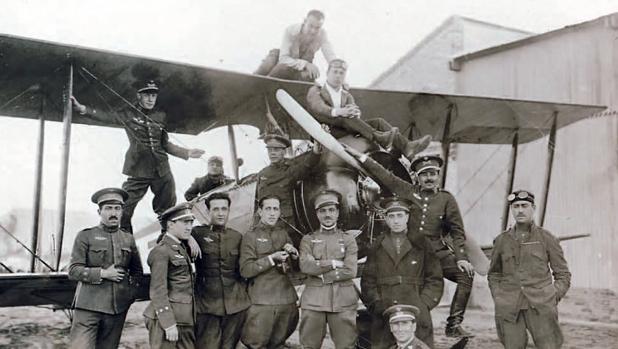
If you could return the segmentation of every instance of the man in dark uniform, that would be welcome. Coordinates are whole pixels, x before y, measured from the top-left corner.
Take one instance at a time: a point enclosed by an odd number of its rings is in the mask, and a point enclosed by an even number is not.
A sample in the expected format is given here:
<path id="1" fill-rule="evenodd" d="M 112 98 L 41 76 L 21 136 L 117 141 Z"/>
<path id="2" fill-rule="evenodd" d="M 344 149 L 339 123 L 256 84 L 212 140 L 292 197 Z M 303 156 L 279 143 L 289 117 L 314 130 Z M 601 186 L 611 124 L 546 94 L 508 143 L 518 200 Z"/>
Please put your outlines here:
<path id="1" fill-rule="evenodd" d="M 78 281 L 73 305 L 75 309 L 71 329 L 71 348 L 117 348 L 119 343 L 125 319 L 129 308 L 134 300 L 132 290 L 139 283 L 143 272 L 140 257 L 133 236 L 119 228 L 123 205 L 128 196 L 124 190 L 117 188 L 107 188 L 98 191 L 92 195 L 91 201 L 99 206 L 100 225 L 83 230 L 78 233 L 74 243 L 69 270 L 69 279 Z"/>
<path id="2" fill-rule="evenodd" d="M 321 148 L 317 143 L 313 148 L 312 152 L 308 152 L 293 159 L 287 159 L 284 157 L 286 148 L 292 146 L 289 138 L 283 135 L 275 134 L 266 134 L 264 138 L 270 162 L 268 166 L 259 171 L 256 192 L 256 199 L 267 196 L 276 195 L 281 199 L 280 206 L 281 215 L 280 220 L 289 228 L 288 231 L 294 230 L 295 224 L 292 196 L 293 187 L 298 180 L 308 177 L 313 169 L 319 162 Z M 295 243 L 299 241 L 299 233 L 295 231 L 290 235 Z"/>
<path id="3" fill-rule="evenodd" d="M 194 332 L 195 316 L 195 306 L 193 288 L 194 284 L 190 258 L 182 243 L 187 241 L 190 236 L 194 219 L 190 204 L 184 203 L 169 209 L 162 213 L 160 220 L 164 234 L 148 256 L 148 262 L 151 271 L 150 292 L 150 303 L 144 312 L 146 326 L 149 332 L 149 344 L 152 349 L 167 348 L 191 349 L 195 348 L 195 336 Z"/>
<path id="4" fill-rule="evenodd" d="M 394 150 L 412 160 L 414 155 L 422 151 L 430 144 L 431 136 L 427 135 L 415 141 L 411 141 L 402 135 L 397 128 L 391 126 L 384 118 L 376 118 L 365 120 L 361 119 L 361 111 L 356 104 L 353 95 L 344 88 L 347 69 L 347 63 L 340 59 L 333 59 L 329 64 L 327 72 L 327 79 L 323 87 L 315 85 L 310 88 L 307 95 L 307 103 L 315 119 L 321 123 L 328 125 L 334 137 L 339 138 L 347 133 L 358 134 L 370 141 L 374 142 L 387 149 L 392 146 Z"/>
<path id="5" fill-rule="evenodd" d="M 121 227 L 132 233 L 131 219 L 136 206 L 150 188 L 154 195 L 152 203 L 153 211 L 158 215 L 176 204 L 175 182 L 168 161 L 168 154 L 185 159 L 192 158 L 199 158 L 203 155 L 204 151 L 200 149 L 187 149 L 171 143 L 166 129 L 166 113 L 155 108 L 159 89 L 154 81 L 150 80 L 139 85 L 136 104 L 126 106 L 113 114 L 91 108 L 81 104 L 73 97 L 71 98 L 75 109 L 82 115 L 104 122 L 118 121 L 123 124 L 129 140 L 130 146 L 126 152 L 123 173 L 129 177 L 121 187 L 130 194 L 124 206 Z"/>
<path id="6" fill-rule="evenodd" d="M 387 318 L 389 323 L 390 331 L 397 342 L 388 348 L 390 349 L 429 349 L 429 347 L 421 340 L 415 336 L 417 324 L 417 319 L 420 315 L 420 311 L 417 307 L 410 305 L 393 305 L 385 310 L 383 314 L 385 318 Z"/>
<path id="7" fill-rule="evenodd" d="M 430 311 L 438 304 L 441 297 L 444 285 L 440 262 L 428 241 L 419 234 L 409 234 L 408 225 L 410 207 L 413 203 L 405 199 L 393 197 L 384 200 L 381 205 L 385 210 L 385 219 L 389 230 L 375 241 L 368 255 L 361 281 L 362 298 L 372 315 L 372 325 L 371 338 L 372 348 L 387 348 L 396 343 L 388 328 L 388 324 L 383 316 L 384 309 L 395 304 L 404 304 L 416 306 L 418 312 L 415 317 L 418 322 L 416 336 L 429 346 L 433 348 L 433 327 Z"/>
<path id="8" fill-rule="evenodd" d="M 317 217 L 320 223 L 320 229 L 304 236 L 300 245 L 300 269 L 307 277 L 301 299 L 300 343 L 303 348 L 317 349 L 321 347 L 328 323 L 330 335 L 337 349 L 355 348 L 357 337 L 356 318 L 358 302 L 358 292 L 353 281 L 357 272 L 357 254 L 358 250 L 354 235 L 337 227 L 341 194 L 333 190 L 324 190 L 316 195 L 313 201 Z"/>
<path id="9" fill-rule="evenodd" d="M 366 170 L 391 192 L 396 193 L 399 197 L 414 201 L 416 205 L 411 206 L 411 217 L 408 224 L 408 234 L 414 234 L 421 233 L 426 237 L 440 260 L 443 277 L 458 284 L 451 304 L 450 311 L 445 330 L 446 335 L 450 337 L 468 337 L 472 335 L 464 330 L 461 325 L 471 292 L 474 273 L 474 269 L 468 258 L 464 247 L 465 237 L 463 222 L 457 203 L 453 195 L 439 187 L 439 172 L 443 162 L 439 156 L 432 155 L 420 157 L 411 163 L 411 169 L 418 178 L 420 191 L 413 185 L 397 177 L 379 164 L 365 155 L 351 148 L 347 148 L 348 152 L 356 157 L 363 163 Z"/>
<path id="10" fill-rule="evenodd" d="M 562 346 L 563 338 L 558 319 L 557 304 L 566 294 L 570 286 L 571 276 L 559 240 L 548 231 L 534 223 L 535 199 L 533 194 L 527 191 L 521 190 L 514 192 L 507 197 L 515 223 L 513 227 L 499 235 L 494 241 L 488 277 L 489 285 L 495 305 L 495 320 L 499 339 L 506 349 L 525 349 L 528 341 L 527 330 L 531 334 L 536 348 L 547 349 L 556 349 Z"/>
<path id="11" fill-rule="evenodd" d="M 186 200 L 190 201 L 202 194 L 204 194 L 220 186 L 233 182 L 232 179 L 224 175 L 223 170 L 223 159 L 219 156 L 213 156 L 208 159 L 208 172 L 205 176 L 196 178 L 184 195 Z"/>
<path id="12" fill-rule="evenodd" d="M 289 264 L 289 259 L 298 259 L 298 251 L 294 247 L 285 226 L 281 225 L 279 221 L 280 213 L 280 199 L 276 196 L 272 195 L 260 198 L 258 213 L 260 217 L 260 222 L 252 227 L 243 237 L 241 245 L 240 266 L 241 275 L 249 280 L 248 290 L 252 305 L 248 311 L 241 339 L 244 345 L 251 349 L 271 348 L 275 349 L 283 347 L 287 339 L 295 331 L 299 318 L 298 309 L 296 303 L 298 299 L 295 289 L 288 277 L 286 268 Z"/>
<path id="13" fill-rule="evenodd" d="M 195 290 L 197 306 L 196 348 L 234 349 L 238 343 L 246 316 L 246 310 L 251 303 L 246 292 L 246 284 L 240 273 L 239 267 L 240 245 L 242 236 L 238 231 L 226 227 L 231 201 L 227 193 L 213 193 L 204 200 L 209 212 L 210 224 L 193 227 L 192 235 L 199 245 L 202 253 L 201 257 L 196 260 L 196 283 Z"/>

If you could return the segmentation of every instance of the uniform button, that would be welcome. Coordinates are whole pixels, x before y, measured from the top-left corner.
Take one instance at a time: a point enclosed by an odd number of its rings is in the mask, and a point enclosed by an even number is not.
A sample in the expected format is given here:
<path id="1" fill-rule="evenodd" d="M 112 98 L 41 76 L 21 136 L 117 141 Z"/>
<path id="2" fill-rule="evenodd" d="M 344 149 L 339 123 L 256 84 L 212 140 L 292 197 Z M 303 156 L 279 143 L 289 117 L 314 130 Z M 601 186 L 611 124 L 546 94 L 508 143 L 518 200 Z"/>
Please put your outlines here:
<path id="1" fill-rule="evenodd" d="M 425 218 L 427 216 L 423 214 L 422 217 L 423 218 Z"/>
<path id="2" fill-rule="evenodd" d="M 424 221 L 421 221 L 421 225 L 424 225 Z"/>
<path id="3" fill-rule="evenodd" d="M 425 212 L 428 210 L 425 208 L 423 208 L 422 211 Z M 426 206 L 426 205 L 425 204 L 425 206 Z"/>
<path id="4" fill-rule="evenodd" d="M 423 227 L 420 227 L 419 230 L 422 231 L 423 229 Z"/>
<path id="5" fill-rule="evenodd" d="M 425 203 L 424 205 L 423 203 L 423 207 L 427 208 L 425 207 L 429 206 Z M 426 209 L 425 208 L 425 210 L 426 210 Z"/>
<path id="6" fill-rule="evenodd" d="M 425 197 L 424 200 L 427 201 L 428 201 L 428 197 Z"/>

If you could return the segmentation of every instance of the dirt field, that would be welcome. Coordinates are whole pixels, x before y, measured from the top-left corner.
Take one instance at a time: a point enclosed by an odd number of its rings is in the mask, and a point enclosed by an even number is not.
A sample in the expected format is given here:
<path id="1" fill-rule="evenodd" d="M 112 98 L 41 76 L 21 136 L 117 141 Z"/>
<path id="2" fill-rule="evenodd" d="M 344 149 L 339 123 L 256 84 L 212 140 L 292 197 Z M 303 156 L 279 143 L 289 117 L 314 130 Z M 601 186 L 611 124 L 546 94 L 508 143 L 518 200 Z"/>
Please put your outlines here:
<path id="1" fill-rule="evenodd" d="M 560 317 L 565 338 L 565 349 L 575 348 L 598 349 L 618 348 L 618 294 L 604 290 L 572 289 L 560 305 Z M 69 321 L 63 312 L 34 307 L 0 308 L 0 348 L 65 348 L 68 342 Z M 477 334 L 466 347 L 476 349 L 493 349 L 501 347 L 497 340 L 492 313 L 475 309 L 469 309 L 464 323 L 466 328 Z M 142 301 L 132 307 L 125 326 L 120 348 L 148 348 L 146 331 L 141 314 L 147 303 Z M 432 312 L 436 331 L 436 349 L 449 348 L 455 341 L 443 337 L 444 322 L 448 312 L 447 308 L 441 307 Z M 290 347 L 298 349 L 297 332 L 289 341 Z M 332 343 L 326 340 L 323 348 L 333 348 Z"/>

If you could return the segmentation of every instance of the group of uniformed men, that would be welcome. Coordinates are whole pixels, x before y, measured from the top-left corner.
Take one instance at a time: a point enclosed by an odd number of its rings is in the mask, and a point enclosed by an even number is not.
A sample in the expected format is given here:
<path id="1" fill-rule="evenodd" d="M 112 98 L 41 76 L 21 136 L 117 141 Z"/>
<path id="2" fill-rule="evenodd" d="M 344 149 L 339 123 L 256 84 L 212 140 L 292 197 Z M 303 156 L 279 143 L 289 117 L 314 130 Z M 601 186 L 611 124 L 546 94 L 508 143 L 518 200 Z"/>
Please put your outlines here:
<path id="1" fill-rule="evenodd" d="M 402 180 L 364 154 L 348 148 L 370 174 L 395 195 L 381 202 L 388 230 L 372 245 L 361 280 L 361 291 L 355 286 L 358 247 L 353 233 L 342 231 L 338 225 L 341 195 L 335 188 L 320 192 L 311 200 L 321 228 L 294 241 L 288 233 L 293 229 L 292 185 L 318 163 L 320 146 L 292 160 L 283 157 L 291 143 L 285 134 L 267 134 L 264 139 L 271 164 L 259 172 L 256 194 L 258 219 L 244 235 L 226 226 L 232 199 L 225 193 L 214 193 L 204 199 L 210 216 L 210 225 L 195 226 L 190 202 L 176 205 L 174 182 L 167 159 L 167 153 L 184 158 L 200 158 L 204 151 L 179 147 L 168 141 L 164 114 L 154 109 L 159 88 L 154 81 L 147 81 L 137 89 L 137 103 L 112 115 L 123 123 L 130 141 L 123 172 L 130 177 L 122 188 L 106 188 L 95 193 L 91 200 L 99 206 L 100 225 L 79 232 L 73 247 L 69 276 L 79 282 L 74 304 L 75 310 L 71 331 L 71 347 L 116 348 L 134 291 L 142 276 L 142 267 L 130 224 L 132 212 L 149 187 L 154 193 L 153 208 L 160 218 L 162 234 L 147 258 L 151 270 L 150 303 L 144 312 L 151 348 L 234 348 L 240 340 L 248 348 L 280 348 L 299 324 L 298 297 L 286 271 L 297 266 L 306 277 L 300 303 L 300 343 L 303 348 L 320 348 L 328 327 L 336 348 L 353 348 L 357 341 L 356 319 L 359 296 L 371 314 L 371 345 L 376 348 L 433 348 L 433 329 L 430 311 L 440 302 L 445 278 L 457 283 L 445 331 L 449 337 L 471 337 L 461 326 L 472 286 L 474 269 L 466 254 L 463 221 L 454 197 L 440 188 L 441 159 L 436 156 L 415 157 L 432 139 L 427 136 L 411 142 L 383 119 L 363 120 L 351 94 L 344 89 L 347 62 L 336 58 L 323 28 L 324 16 L 320 11 L 310 11 L 302 24 L 287 28 L 281 50 L 273 50 L 255 73 L 293 79 L 314 80 L 320 73 L 311 61 L 320 47 L 329 62 L 326 85 L 308 89 L 307 103 L 319 122 L 330 126 L 332 133 L 355 133 L 412 161 L 411 169 L 418 181 L 418 187 Z M 563 344 L 555 307 L 570 287 L 570 275 L 557 238 L 534 224 L 534 195 L 526 191 L 516 191 L 508 197 L 516 225 L 496 238 L 488 280 L 496 306 L 496 324 L 500 341 L 506 348 L 524 349 L 529 331 L 538 348 L 558 348 Z M 209 174 L 196 180 L 184 195 L 188 201 L 230 181 L 222 172 L 222 159 L 214 156 L 208 160 Z M 72 99 L 76 109 L 83 115 L 101 118 L 103 114 Z"/>

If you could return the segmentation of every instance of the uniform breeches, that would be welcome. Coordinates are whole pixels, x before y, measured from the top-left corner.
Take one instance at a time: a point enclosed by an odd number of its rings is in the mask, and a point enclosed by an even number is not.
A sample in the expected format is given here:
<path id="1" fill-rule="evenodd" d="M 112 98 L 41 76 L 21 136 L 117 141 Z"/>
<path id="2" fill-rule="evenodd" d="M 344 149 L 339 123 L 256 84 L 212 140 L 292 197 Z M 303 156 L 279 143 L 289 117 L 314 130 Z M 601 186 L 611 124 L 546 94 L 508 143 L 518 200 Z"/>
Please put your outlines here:
<path id="1" fill-rule="evenodd" d="M 538 309 L 530 308 L 532 309 L 521 310 L 518 315 L 515 321 L 509 321 L 496 317 L 496 326 L 499 339 L 505 349 L 525 349 L 528 341 L 527 329 L 529 331 L 533 339 L 536 348 L 541 349 L 556 349 L 561 348 L 563 341 L 562 333 L 559 324 L 557 310 L 549 313 L 539 313 Z"/>
<path id="2" fill-rule="evenodd" d="M 472 290 L 473 278 L 466 273 L 460 270 L 457 266 L 455 258 L 453 255 L 448 255 L 440 260 L 444 278 L 456 283 L 457 285 L 456 290 L 451 303 L 450 314 L 447 320 L 447 327 L 453 327 L 459 325 L 463 320 L 468 301 Z"/>
<path id="3" fill-rule="evenodd" d="M 154 195 L 152 206 L 154 212 L 158 215 L 176 204 L 175 182 L 172 173 L 170 172 L 163 176 L 152 178 L 143 178 L 129 177 L 123 184 L 121 188 L 128 192 L 129 196 L 125 203 L 121 220 L 121 227 L 127 231 L 132 232 L 131 220 L 135 209 L 138 203 L 144 196 L 149 188 Z"/>
<path id="4" fill-rule="evenodd" d="M 274 348 L 282 348 L 286 341 L 295 330 L 298 323 L 299 317 L 298 309 L 296 304 L 272 305 L 257 305 L 253 304 L 247 311 L 247 316 L 242 333 L 241 340 L 244 345 L 251 349 Z"/>
<path id="5" fill-rule="evenodd" d="M 75 349 L 89 348 L 100 349 L 105 349 L 107 348 L 114 349 L 118 347 L 127 312 L 127 311 L 115 315 L 92 311 L 79 309 L 75 309 L 70 334 L 70 348 Z"/>
<path id="6" fill-rule="evenodd" d="M 178 340 L 174 342 L 171 342 L 166 339 L 165 331 L 161 326 L 158 320 L 155 319 L 145 318 L 146 327 L 149 332 L 149 344 L 151 349 L 195 349 L 195 335 L 193 326 L 189 326 L 177 325 L 178 333 Z"/>
<path id="7" fill-rule="evenodd" d="M 389 323 L 381 315 L 372 314 L 371 341 L 371 349 L 383 349 L 390 348 L 397 343 L 391 333 Z M 421 311 L 417 319 L 417 324 L 415 336 L 426 344 L 432 349 L 434 345 L 433 326 L 430 312 L 426 305 L 412 304 L 418 307 Z"/>
<path id="8" fill-rule="evenodd" d="M 336 349 L 342 349 L 355 348 L 357 339 L 356 318 L 356 310 L 348 310 L 340 312 L 326 312 L 303 309 L 301 310 L 300 333 L 300 343 L 303 349 L 320 349 L 326 333 L 326 326 L 328 325 L 331 338 L 333 340 Z"/>
<path id="9" fill-rule="evenodd" d="M 237 313 L 223 316 L 219 316 L 210 314 L 198 314 L 196 326 L 196 348 L 229 349 L 235 348 L 240 339 L 247 312 L 244 310 Z"/>

